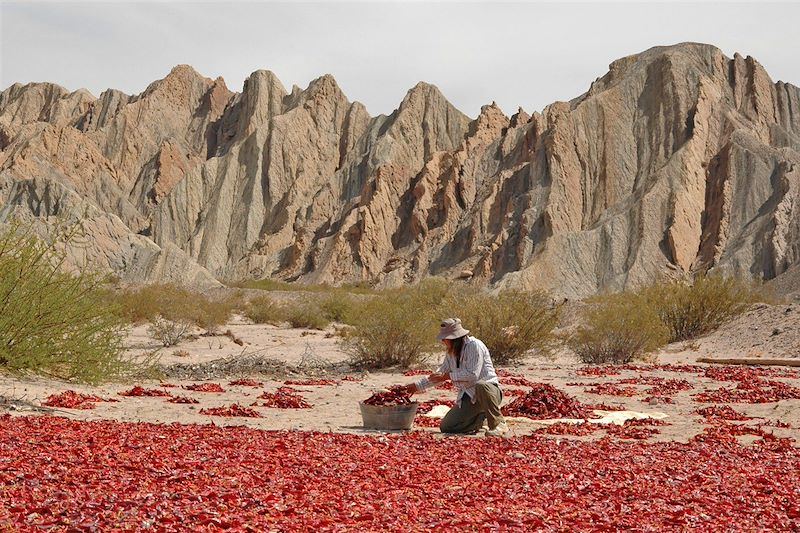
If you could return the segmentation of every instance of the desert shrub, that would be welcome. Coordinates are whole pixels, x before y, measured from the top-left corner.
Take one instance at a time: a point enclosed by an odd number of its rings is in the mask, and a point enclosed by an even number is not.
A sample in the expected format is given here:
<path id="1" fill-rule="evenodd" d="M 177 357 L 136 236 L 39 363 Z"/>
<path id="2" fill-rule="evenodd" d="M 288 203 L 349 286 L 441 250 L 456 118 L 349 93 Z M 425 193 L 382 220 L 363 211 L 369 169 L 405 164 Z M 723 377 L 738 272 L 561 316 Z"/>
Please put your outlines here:
<path id="1" fill-rule="evenodd" d="M 170 347 L 176 345 L 190 333 L 193 326 L 191 321 L 184 319 L 169 319 L 159 315 L 153 319 L 147 330 L 148 334 L 163 344 L 164 347 Z"/>
<path id="2" fill-rule="evenodd" d="M 322 330 L 326 328 L 330 323 L 330 321 L 319 306 L 310 302 L 285 306 L 286 320 L 293 328 L 304 328 Z"/>
<path id="3" fill-rule="evenodd" d="M 0 368 L 15 372 L 35 372 L 63 379 L 95 383 L 117 377 L 129 367 L 123 360 L 123 323 L 115 306 L 109 302 L 103 289 L 106 277 L 83 268 L 69 273 L 65 271 L 66 248 L 81 230 L 78 224 L 57 228 L 47 241 L 37 237 L 13 223 L 0 233 Z"/>
<path id="4" fill-rule="evenodd" d="M 354 298 L 348 293 L 344 291 L 334 291 L 324 297 L 319 301 L 319 306 L 326 318 L 330 321 L 345 323 L 350 323 L 358 305 Z"/>
<path id="5" fill-rule="evenodd" d="M 555 343 L 555 337 L 553 330 L 557 323 L 560 309 L 552 305 L 546 293 L 539 291 L 504 290 L 495 295 L 478 289 L 460 288 L 454 289 L 442 305 L 442 313 L 461 318 L 463 325 L 476 337 L 482 340 L 490 351 L 493 361 L 497 364 L 506 364 L 518 361 L 530 350 L 535 350 L 541 354 L 549 355 Z"/>
<path id="6" fill-rule="evenodd" d="M 642 296 L 634 293 L 620 293 L 595 298 L 584 313 L 585 325 L 580 327 L 568 340 L 568 344 L 583 363 L 627 363 L 664 344 L 669 336 L 668 328 L 664 325 L 654 307 Z"/>
<path id="7" fill-rule="evenodd" d="M 239 299 L 236 295 L 215 299 L 189 289 L 169 284 L 154 284 L 132 289 L 123 290 L 118 296 L 124 318 L 134 324 L 147 321 L 154 322 L 160 317 L 160 322 L 167 321 L 193 324 L 211 333 L 216 333 L 219 327 L 227 322 L 234 309 L 239 305 Z M 160 324 L 157 328 L 161 329 L 164 324 Z"/>
<path id="8" fill-rule="evenodd" d="M 640 293 L 653 308 L 669 331 L 669 342 L 688 340 L 710 332 L 718 328 L 726 321 L 742 313 L 753 303 L 767 299 L 765 294 L 754 284 L 734 278 L 727 278 L 716 275 L 700 276 L 690 285 L 676 281 L 655 283 L 642 289 Z"/>
<path id="9" fill-rule="evenodd" d="M 233 312 L 242 306 L 242 297 L 240 293 L 232 294 L 223 298 L 213 299 L 204 297 L 195 293 L 194 296 L 197 300 L 193 312 L 187 318 L 191 320 L 198 326 L 210 333 L 215 334 L 219 333 L 219 328 L 228 322 Z"/>
<path id="10" fill-rule="evenodd" d="M 255 289 L 267 291 L 285 291 L 290 292 L 297 291 L 317 293 L 324 293 L 342 291 L 353 294 L 373 294 L 376 292 L 366 283 L 345 284 L 335 287 L 325 284 L 311 284 L 293 283 L 265 278 L 258 280 L 249 280 L 229 283 L 230 286 L 251 289 Z"/>
<path id="11" fill-rule="evenodd" d="M 266 295 L 259 295 L 249 300 L 245 306 L 243 311 L 244 315 L 255 323 L 260 324 L 268 324 L 277 325 L 286 321 L 287 317 L 287 312 L 283 305 L 276 302 L 270 297 Z"/>
<path id="12" fill-rule="evenodd" d="M 111 292 L 108 297 L 110 300 L 115 301 L 119 304 L 118 308 L 121 317 L 131 324 L 140 324 L 151 320 L 159 315 L 162 289 L 167 286 L 159 285 L 148 285 L 134 289 L 125 289 L 118 292 Z"/>
<path id="13" fill-rule="evenodd" d="M 423 362 L 429 352 L 436 348 L 435 338 L 440 320 L 438 307 L 447 290 L 447 285 L 435 280 L 422 283 L 414 287 L 389 290 L 381 293 L 362 303 L 352 318 L 352 328 L 342 340 L 344 348 L 350 355 L 350 364 L 357 368 L 385 368 L 393 366 L 407 367 L 416 365 Z"/>

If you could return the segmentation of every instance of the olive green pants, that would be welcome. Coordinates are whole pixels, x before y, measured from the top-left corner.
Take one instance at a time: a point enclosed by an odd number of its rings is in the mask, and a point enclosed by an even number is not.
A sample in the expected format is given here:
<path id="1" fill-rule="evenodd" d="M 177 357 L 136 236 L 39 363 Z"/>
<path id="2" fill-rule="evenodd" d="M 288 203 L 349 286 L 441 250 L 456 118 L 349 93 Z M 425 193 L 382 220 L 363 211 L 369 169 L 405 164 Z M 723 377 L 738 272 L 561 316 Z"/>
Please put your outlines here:
<path id="1" fill-rule="evenodd" d="M 500 409 L 502 394 L 500 389 L 495 383 L 479 382 L 475 386 L 476 391 L 474 404 L 466 393 L 462 398 L 461 407 L 455 406 L 444 416 L 440 423 L 440 430 L 444 433 L 452 433 L 467 434 L 477 432 L 481 427 L 485 419 L 490 429 L 496 428 L 501 423 L 505 421 Z"/>

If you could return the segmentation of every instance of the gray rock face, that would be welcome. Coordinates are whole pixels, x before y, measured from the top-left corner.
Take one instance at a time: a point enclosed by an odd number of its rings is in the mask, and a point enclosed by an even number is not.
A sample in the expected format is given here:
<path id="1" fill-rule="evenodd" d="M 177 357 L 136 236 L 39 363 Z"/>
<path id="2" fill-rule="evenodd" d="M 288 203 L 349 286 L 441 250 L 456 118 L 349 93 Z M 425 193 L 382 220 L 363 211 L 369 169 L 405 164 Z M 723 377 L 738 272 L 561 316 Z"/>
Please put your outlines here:
<path id="1" fill-rule="evenodd" d="M 0 209 L 52 217 L 62 206 L 50 191 L 67 191 L 73 205 L 83 202 L 115 221 L 101 248 L 134 241 L 169 258 L 154 262 L 144 251 L 107 266 L 138 279 L 160 279 L 181 268 L 221 279 L 264 277 L 331 283 L 365 281 L 394 286 L 432 275 L 468 278 L 474 284 L 547 289 L 560 296 L 581 297 L 600 291 L 629 288 L 661 276 L 684 276 L 711 269 L 742 276 L 773 278 L 797 263 L 800 240 L 800 88 L 772 80 L 753 58 L 728 58 L 713 46 L 689 43 L 657 48 L 615 61 L 585 94 L 569 102 L 557 102 L 530 116 L 521 110 L 507 118 L 495 104 L 485 106 L 473 121 L 461 113 L 431 84 L 418 83 L 390 116 L 371 117 L 359 102 L 350 102 L 329 74 L 289 93 L 273 73 L 259 70 L 248 78 L 241 93 L 230 93 L 222 80 L 207 79 L 182 65 L 135 97 L 109 90 L 96 99 L 84 91 L 70 92 L 51 84 L 15 85 L 0 93 Z"/>

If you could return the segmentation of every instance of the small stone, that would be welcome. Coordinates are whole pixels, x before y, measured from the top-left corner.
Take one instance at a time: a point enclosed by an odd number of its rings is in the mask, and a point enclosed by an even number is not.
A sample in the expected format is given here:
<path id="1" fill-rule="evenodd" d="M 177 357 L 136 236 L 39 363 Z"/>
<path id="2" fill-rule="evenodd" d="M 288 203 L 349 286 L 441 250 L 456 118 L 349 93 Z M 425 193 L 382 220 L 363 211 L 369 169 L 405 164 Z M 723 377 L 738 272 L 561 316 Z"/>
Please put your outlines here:
<path id="1" fill-rule="evenodd" d="M 784 332 L 783 328 L 777 327 L 772 330 L 772 336 L 775 336 L 780 334 Z"/>
<path id="2" fill-rule="evenodd" d="M 524 459 L 526 456 L 522 453 L 518 452 L 513 454 L 513 457 L 519 459 Z"/>

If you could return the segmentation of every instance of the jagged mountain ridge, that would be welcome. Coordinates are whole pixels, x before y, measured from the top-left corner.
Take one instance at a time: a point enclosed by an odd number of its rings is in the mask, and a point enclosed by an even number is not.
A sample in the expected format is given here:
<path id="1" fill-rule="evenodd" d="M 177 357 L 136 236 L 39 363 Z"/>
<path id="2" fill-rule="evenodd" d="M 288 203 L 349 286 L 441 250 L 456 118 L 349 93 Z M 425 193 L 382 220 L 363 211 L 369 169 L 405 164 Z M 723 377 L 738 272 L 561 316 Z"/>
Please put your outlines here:
<path id="1" fill-rule="evenodd" d="M 625 289 L 664 275 L 679 276 L 711 268 L 742 276 L 772 278 L 798 262 L 798 166 L 800 159 L 800 89 L 771 79 L 751 57 L 727 58 L 714 46 L 689 43 L 653 49 L 618 60 L 581 96 L 569 102 L 557 102 L 530 116 L 522 110 L 507 118 L 495 104 L 485 106 L 473 121 L 454 108 L 435 86 L 419 82 L 391 115 L 370 116 L 360 102 L 350 102 L 329 74 L 289 93 L 273 73 L 259 70 L 248 77 L 240 94 L 229 90 L 222 79 L 210 80 L 184 64 L 134 97 L 110 89 L 95 99 L 85 91 L 70 92 L 51 84 L 14 85 L 0 93 L 0 213 L 44 217 L 79 208 L 91 211 L 92 227 L 103 228 L 91 258 L 135 281 L 160 278 L 191 283 L 258 277 L 333 283 L 366 281 L 392 286 L 434 275 L 469 277 L 476 284 L 547 289 L 560 296 L 581 297 L 600 291 Z"/>

